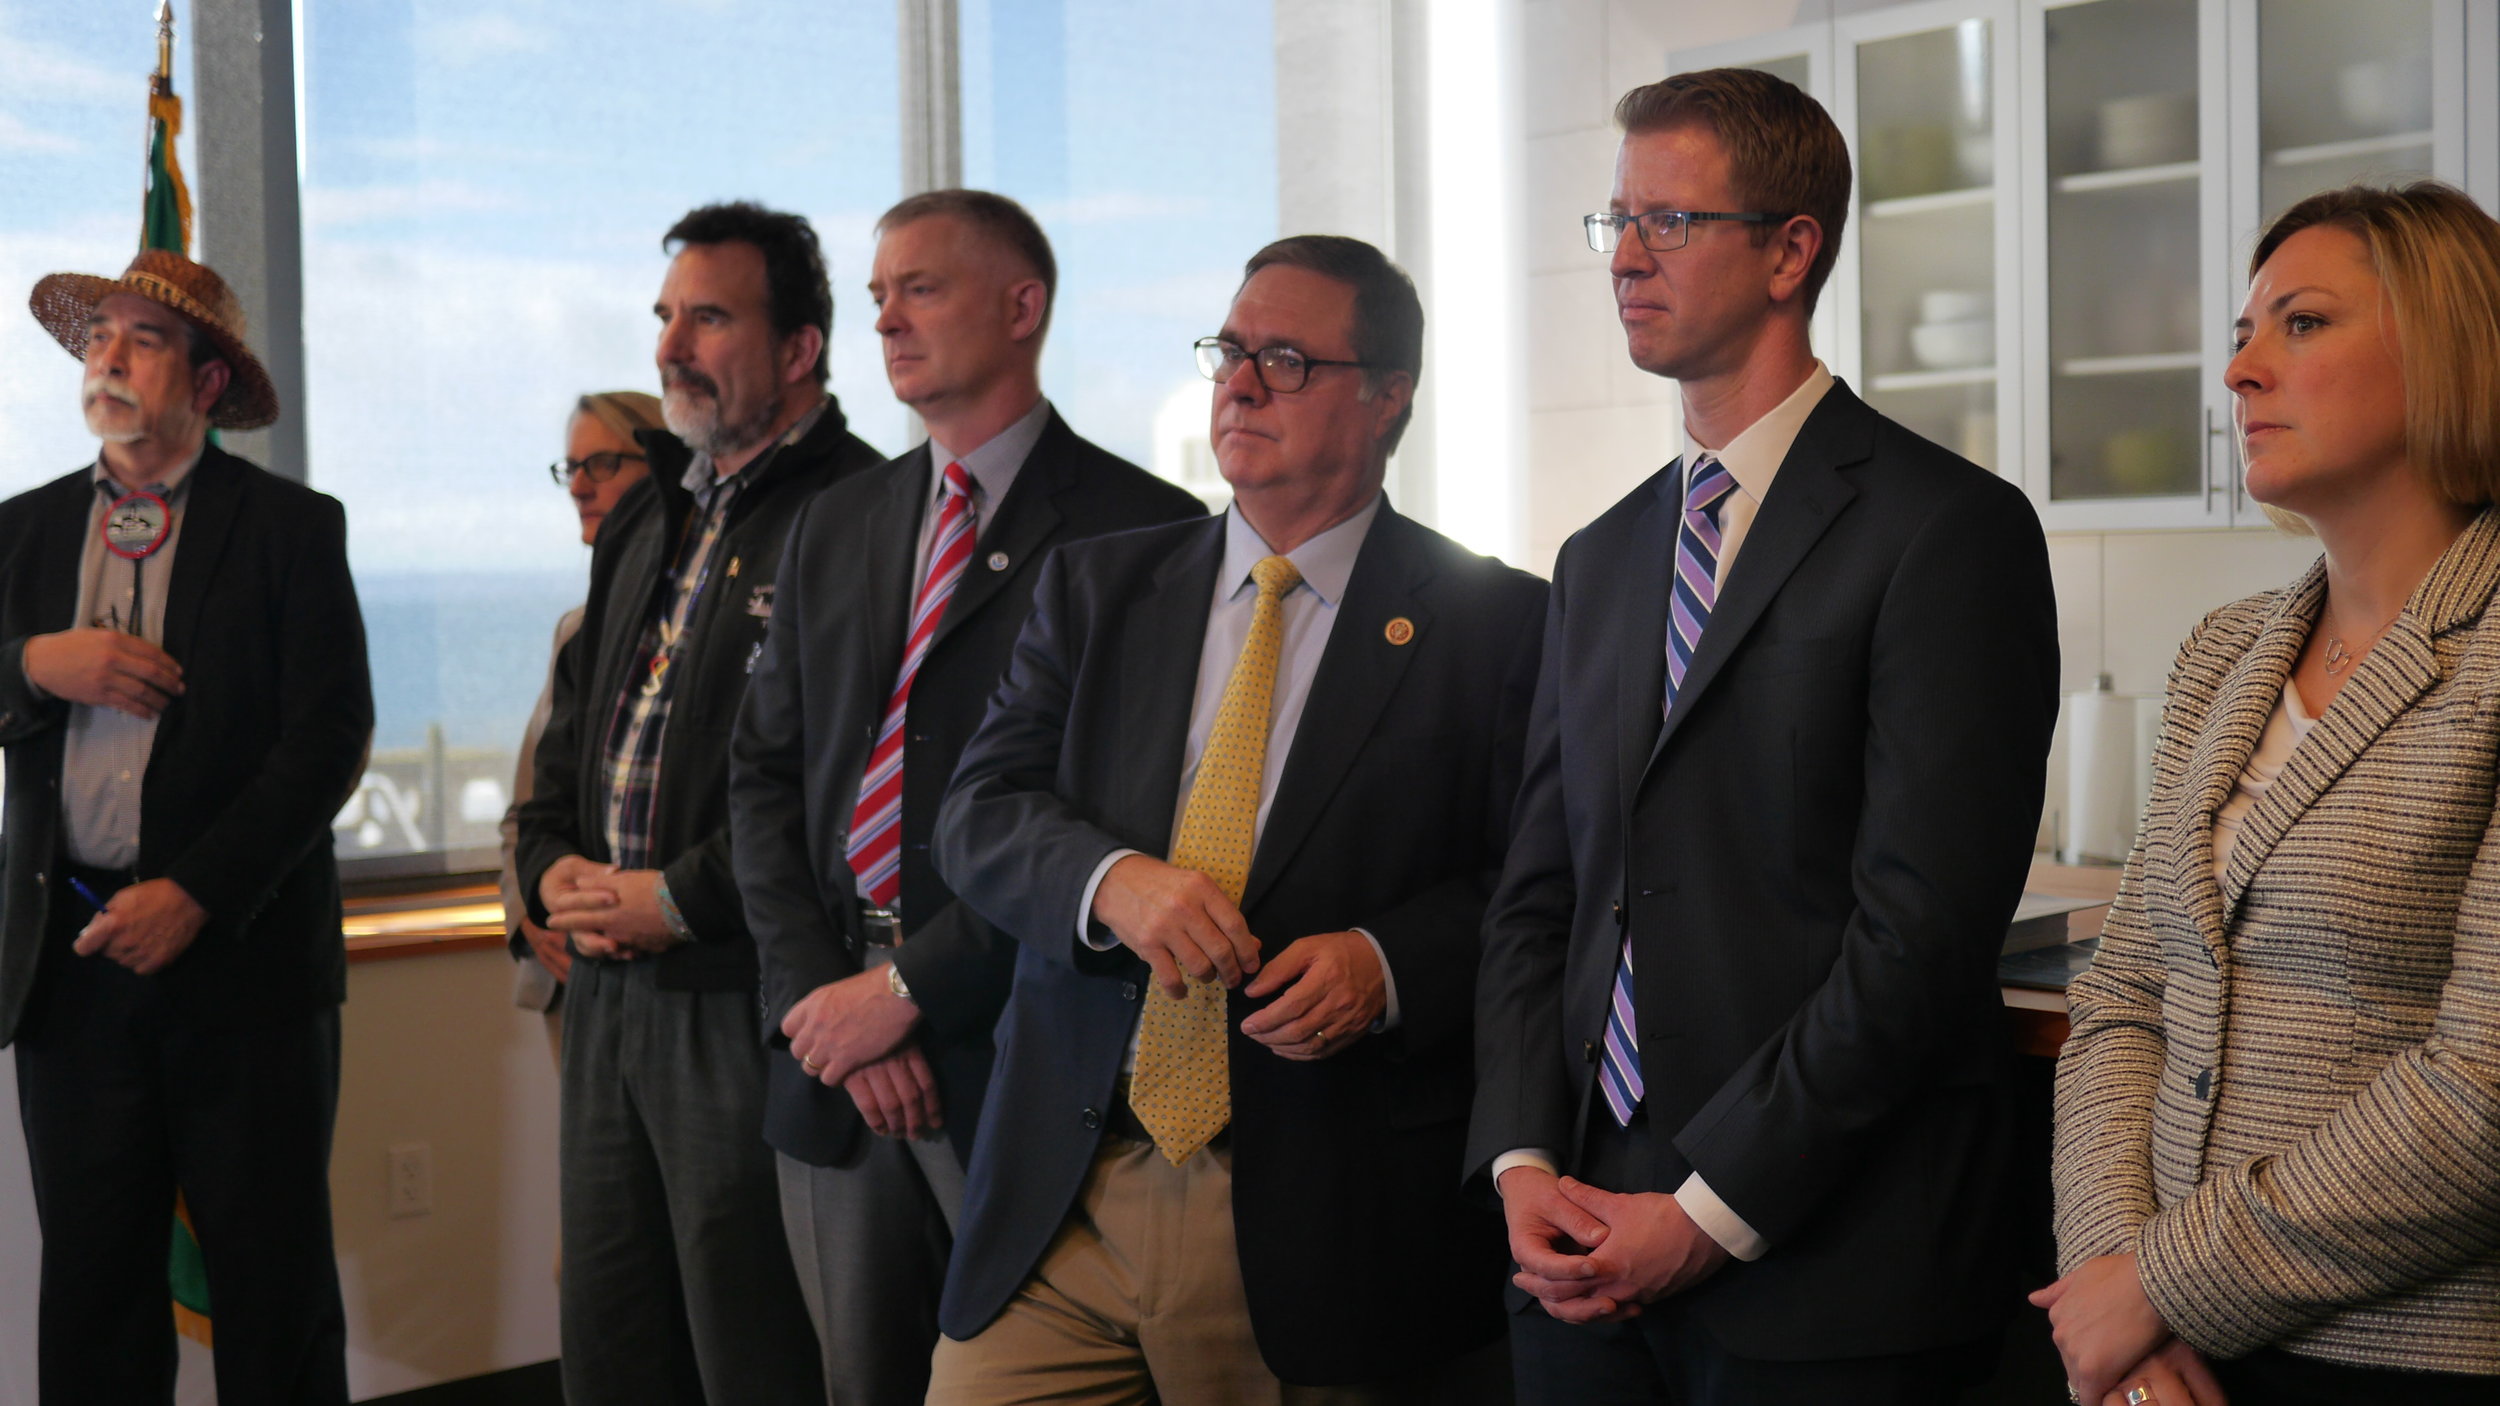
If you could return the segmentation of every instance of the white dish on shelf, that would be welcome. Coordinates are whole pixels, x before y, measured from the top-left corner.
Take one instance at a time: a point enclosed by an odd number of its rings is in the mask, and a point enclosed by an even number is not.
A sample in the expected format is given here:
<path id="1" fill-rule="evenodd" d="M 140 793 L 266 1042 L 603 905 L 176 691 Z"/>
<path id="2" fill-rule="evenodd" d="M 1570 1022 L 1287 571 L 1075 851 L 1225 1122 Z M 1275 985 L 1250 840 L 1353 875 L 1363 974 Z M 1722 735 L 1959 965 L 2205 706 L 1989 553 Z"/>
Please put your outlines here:
<path id="1" fill-rule="evenodd" d="M 2098 114 L 2098 153 L 2103 170 L 2117 170 L 2166 165 L 2195 159 L 2197 152 L 2197 97 L 2192 91 L 2133 95 L 2102 102 Z"/>
<path id="2" fill-rule="evenodd" d="M 1920 323 L 1928 324 L 1963 322 L 1988 318 L 1992 312 L 1993 298 L 1989 292 L 1957 289 L 1936 289 L 1921 293 L 1918 305 Z"/>
<path id="3" fill-rule="evenodd" d="M 1930 369 L 1960 368 L 1987 364 L 1994 353 L 1995 328 L 1992 316 L 1960 321 L 1927 323 L 1910 328 L 1911 351 L 1917 364 Z"/>

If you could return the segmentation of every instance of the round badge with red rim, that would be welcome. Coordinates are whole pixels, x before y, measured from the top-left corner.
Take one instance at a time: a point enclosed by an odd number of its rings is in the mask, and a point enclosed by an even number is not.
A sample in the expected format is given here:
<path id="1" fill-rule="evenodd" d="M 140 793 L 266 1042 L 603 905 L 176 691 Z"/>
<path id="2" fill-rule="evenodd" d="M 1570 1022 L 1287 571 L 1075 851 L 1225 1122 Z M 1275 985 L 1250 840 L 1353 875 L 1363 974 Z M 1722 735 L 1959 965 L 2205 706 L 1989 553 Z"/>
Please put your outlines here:
<path id="1" fill-rule="evenodd" d="M 100 529 L 106 548 L 117 556 L 133 560 L 143 559 L 162 547 L 170 533 L 170 510 L 165 498 L 151 492 L 141 491 L 129 494 L 113 502 L 106 510 Z"/>

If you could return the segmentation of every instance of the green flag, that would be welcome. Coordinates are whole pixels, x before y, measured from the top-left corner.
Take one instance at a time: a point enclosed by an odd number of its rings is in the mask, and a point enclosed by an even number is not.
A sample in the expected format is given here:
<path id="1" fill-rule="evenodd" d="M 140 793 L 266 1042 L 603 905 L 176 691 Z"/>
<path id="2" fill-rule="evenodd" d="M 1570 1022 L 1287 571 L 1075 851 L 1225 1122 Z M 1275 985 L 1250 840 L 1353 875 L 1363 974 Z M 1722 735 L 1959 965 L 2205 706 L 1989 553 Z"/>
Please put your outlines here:
<path id="1" fill-rule="evenodd" d="M 144 192 L 141 248 L 165 250 L 189 257 L 192 228 L 192 206 L 176 150 L 183 114 L 182 102 L 173 90 L 172 69 L 173 23 L 170 0 L 163 0 L 158 11 L 159 63 L 151 81 L 148 102 L 148 145 Z M 168 1270 L 173 1317 L 179 1331 L 205 1345 L 212 1342 L 208 1285 L 203 1255 L 179 1193 L 174 1207 Z"/>

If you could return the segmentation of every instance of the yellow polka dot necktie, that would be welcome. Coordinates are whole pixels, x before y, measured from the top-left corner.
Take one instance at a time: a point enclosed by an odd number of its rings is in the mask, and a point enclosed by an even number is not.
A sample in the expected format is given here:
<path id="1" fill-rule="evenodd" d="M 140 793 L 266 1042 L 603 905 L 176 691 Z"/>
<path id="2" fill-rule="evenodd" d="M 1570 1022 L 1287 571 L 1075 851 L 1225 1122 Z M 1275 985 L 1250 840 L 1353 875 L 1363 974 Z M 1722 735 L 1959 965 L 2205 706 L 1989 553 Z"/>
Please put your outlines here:
<path id="1" fill-rule="evenodd" d="M 1242 898 L 1254 850 L 1255 822 L 1265 763 L 1275 674 L 1283 632 L 1281 599 L 1302 581 L 1296 566 L 1282 555 L 1258 561 L 1251 572 L 1258 591 L 1250 628 L 1203 749 L 1169 862 L 1204 873 L 1236 904 Z M 1220 981 L 1191 979 L 1187 996 L 1173 1000 L 1158 986 L 1149 986 L 1131 1089 L 1131 1105 L 1165 1157 L 1177 1166 L 1208 1142 L 1230 1122 L 1227 992 Z"/>

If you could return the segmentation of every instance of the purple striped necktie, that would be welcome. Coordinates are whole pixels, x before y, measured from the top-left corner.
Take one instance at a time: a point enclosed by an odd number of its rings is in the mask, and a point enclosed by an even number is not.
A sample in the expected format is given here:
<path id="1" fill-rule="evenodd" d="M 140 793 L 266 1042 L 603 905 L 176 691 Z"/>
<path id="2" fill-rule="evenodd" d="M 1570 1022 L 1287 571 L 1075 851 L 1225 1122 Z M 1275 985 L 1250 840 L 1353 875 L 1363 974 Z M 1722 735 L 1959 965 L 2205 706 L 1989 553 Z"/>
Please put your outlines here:
<path id="1" fill-rule="evenodd" d="M 1662 716 L 1671 713 L 1715 604 L 1718 566 L 1723 547 L 1719 515 L 1736 482 L 1719 461 L 1705 453 L 1692 462 L 1676 539 Z M 1626 1127 L 1646 1093 L 1638 1044 L 1632 944 L 1627 930 L 1612 985 L 1599 1070 L 1599 1086 L 1617 1123 Z"/>
<path id="2" fill-rule="evenodd" d="M 857 877 L 858 896 L 878 908 L 894 909 L 899 896 L 904 722 L 916 672 L 926 657 L 949 600 L 971 557 L 976 533 L 969 476 L 959 463 L 949 463 L 943 474 L 944 496 L 927 567 L 910 615 L 905 654 L 862 780 L 845 855 Z"/>

